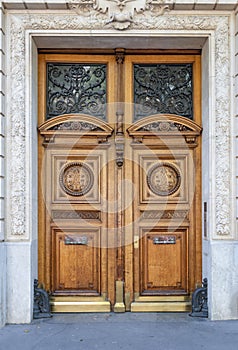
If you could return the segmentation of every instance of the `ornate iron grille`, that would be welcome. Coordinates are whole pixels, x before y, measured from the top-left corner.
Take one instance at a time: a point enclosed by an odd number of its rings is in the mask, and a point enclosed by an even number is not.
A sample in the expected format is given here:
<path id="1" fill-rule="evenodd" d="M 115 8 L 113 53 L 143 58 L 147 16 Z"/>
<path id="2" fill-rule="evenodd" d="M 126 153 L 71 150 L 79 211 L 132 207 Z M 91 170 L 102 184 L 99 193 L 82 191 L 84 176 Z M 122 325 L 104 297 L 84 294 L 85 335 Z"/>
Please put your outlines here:
<path id="1" fill-rule="evenodd" d="M 134 67 L 134 101 L 135 105 L 134 114 L 134 122 L 144 117 L 158 113 L 175 114 L 183 116 L 193 120 L 193 99 L 192 64 L 136 64 Z"/>
<path id="2" fill-rule="evenodd" d="M 88 114 L 104 120 L 106 119 L 106 64 L 78 64 L 56 63 L 47 63 L 47 120 L 58 115 L 76 113 Z"/>

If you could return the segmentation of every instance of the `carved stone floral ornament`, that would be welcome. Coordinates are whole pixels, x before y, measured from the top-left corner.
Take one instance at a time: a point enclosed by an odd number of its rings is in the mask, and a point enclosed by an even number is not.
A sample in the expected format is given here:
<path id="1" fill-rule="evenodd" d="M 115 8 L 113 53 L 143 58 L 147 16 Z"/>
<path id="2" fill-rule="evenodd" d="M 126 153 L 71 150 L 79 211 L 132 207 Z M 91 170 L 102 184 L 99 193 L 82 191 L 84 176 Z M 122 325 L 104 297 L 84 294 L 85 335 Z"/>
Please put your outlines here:
<path id="1" fill-rule="evenodd" d="M 118 30 L 123 30 L 129 28 L 131 24 L 134 20 L 135 13 L 142 13 L 146 11 L 154 12 L 157 16 L 162 14 L 169 9 L 168 5 L 164 5 L 164 0 L 80 0 L 71 0 L 69 4 L 70 9 L 75 10 L 79 14 L 85 13 L 85 14 L 89 13 L 93 9 L 108 16 L 106 24 L 112 23 L 114 28 Z"/>

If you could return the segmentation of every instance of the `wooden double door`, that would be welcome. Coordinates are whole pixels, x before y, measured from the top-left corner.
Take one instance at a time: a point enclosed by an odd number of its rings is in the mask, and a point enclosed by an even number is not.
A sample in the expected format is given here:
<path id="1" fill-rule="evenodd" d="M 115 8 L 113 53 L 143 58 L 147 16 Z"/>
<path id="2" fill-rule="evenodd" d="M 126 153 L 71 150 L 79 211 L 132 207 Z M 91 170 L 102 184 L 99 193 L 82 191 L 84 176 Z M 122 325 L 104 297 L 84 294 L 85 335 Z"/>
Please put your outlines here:
<path id="1" fill-rule="evenodd" d="M 200 57 L 198 53 L 165 55 L 151 53 L 136 55 L 119 49 L 106 55 L 88 54 L 39 54 L 39 280 L 51 295 L 52 311 L 58 312 L 155 311 L 185 311 L 190 309 L 191 292 L 201 283 L 201 232 L 200 97 Z"/>

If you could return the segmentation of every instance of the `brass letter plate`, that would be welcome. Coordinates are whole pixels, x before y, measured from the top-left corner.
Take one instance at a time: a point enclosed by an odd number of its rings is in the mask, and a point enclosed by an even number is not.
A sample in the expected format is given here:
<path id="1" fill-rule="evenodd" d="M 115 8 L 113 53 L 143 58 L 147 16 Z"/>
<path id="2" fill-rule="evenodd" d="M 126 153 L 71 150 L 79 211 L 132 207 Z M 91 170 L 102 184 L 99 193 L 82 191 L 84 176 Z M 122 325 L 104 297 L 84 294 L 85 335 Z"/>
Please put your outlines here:
<path id="1" fill-rule="evenodd" d="M 67 237 L 66 235 L 64 241 L 65 245 L 87 245 L 88 243 L 88 237 L 86 236 L 72 236 L 74 235 L 70 236 L 68 235 Z"/>
<path id="2" fill-rule="evenodd" d="M 157 237 L 154 237 L 153 240 L 153 244 L 176 244 L 176 236 L 161 236 Z"/>

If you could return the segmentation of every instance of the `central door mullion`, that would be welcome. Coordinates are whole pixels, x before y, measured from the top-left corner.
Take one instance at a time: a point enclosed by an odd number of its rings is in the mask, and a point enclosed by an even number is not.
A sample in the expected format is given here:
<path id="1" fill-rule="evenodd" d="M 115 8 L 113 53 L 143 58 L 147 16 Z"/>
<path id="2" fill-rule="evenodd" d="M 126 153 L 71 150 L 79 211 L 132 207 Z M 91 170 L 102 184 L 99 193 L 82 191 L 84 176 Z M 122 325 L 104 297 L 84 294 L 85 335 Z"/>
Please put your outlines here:
<path id="1" fill-rule="evenodd" d="M 125 259 L 124 242 L 124 191 L 123 187 L 124 173 L 124 144 L 125 140 L 124 129 L 124 65 L 123 67 L 125 50 L 123 49 L 115 49 L 115 56 L 117 64 L 116 85 L 116 131 L 115 135 L 116 167 L 117 192 L 116 195 L 116 233 L 117 237 L 116 242 L 117 242 L 116 253 L 116 264 L 117 268 L 116 273 L 116 302 L 114 306 L 114 312 L 125 312 L 124 295 L 124 272 L 125 268 L 124 263 Z"/>

